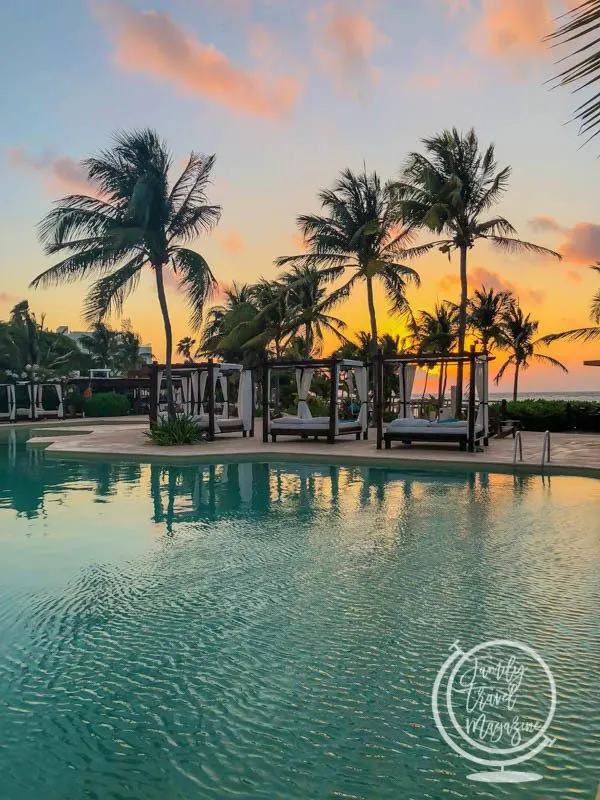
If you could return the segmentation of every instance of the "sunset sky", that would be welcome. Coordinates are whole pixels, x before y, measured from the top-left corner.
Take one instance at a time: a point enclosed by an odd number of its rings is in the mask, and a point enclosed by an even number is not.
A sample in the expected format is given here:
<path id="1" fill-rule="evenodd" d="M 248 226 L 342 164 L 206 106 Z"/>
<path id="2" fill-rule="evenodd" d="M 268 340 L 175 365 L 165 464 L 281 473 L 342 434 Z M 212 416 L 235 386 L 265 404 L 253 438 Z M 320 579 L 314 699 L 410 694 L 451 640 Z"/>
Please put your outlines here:
<path id="1" fill-rule="evenodd" d="M 152 126 L 170 143 L 177 169 L 191 150 L 218 154 L 211 199 L 224 207 L 221 223 L 210 237 L 196 242 L 222 285 L 276 275 L 273 258 L 297 252 L 296 214 L 317 211 L 316 192 L 330 185 L 342 168 L 377 170 L 385 178 L 396 176 L 408 152 L 419 148 L 419 140 L 446 127 L 475 128 L 483 145 L 495 141 L 499 165 L 514 167 L 510 188 L 498 211 L 511 220 L 522 237 L 558 250 L 564 261 L 533 257 L 509 257 L 478 244 L 470 255 L 470 285 L 513 289 L 524 308 L 541 321 L 540 335 L 586 324 L 598 277 L 588 267 L 600 257 L 599 141 L 582 148 L 575 125 L 566 125 L 577 102 L 567 90 L 551 91 L 544 83 L 553 75 L 558 54 L 540 42 L 555 16 L 570 6 L 567 0 L 251 0 L 131 0 L 127 3 L 79 0 L 10 0 L 4 5 L 0 44 L 2 124 L 0 128 L 0 319 L 25 296 L 37 313 L 45 312 L 47 325 L 82 329 L 80 314 L 86 286 L 81 283 L 53 290 L 28 291 L 28 282 L 50 264 L 40 251 L 34 226 L 61 195 L 85 190 L 85 175 L 78 160 L 109 145 L 114 130 Z M 522 390 L 598 389 L 600 370 L 582 367 L 583 358 L 600 358 L 600 344 L 584 346 L 561 343 L 547 352 L 567 363 L 571 374 L 535 367 L 523 375 Z M 413 309 L 431 309 L 436 300 L 458 298 L 458 263 L 437 252 L 413 264 L 420 273 L 423 286 L 408 293 Z M 126 314 L 161 358 L 164 333 L 150 275 L 127 304 Z M 368 328 L 366 297 L 359 290 L 339 312 L 353 329 Z M 174 279 L 168 284 L 176 338 L 190 334 L 185 306 Z M 377 296 L 381 331 L 403 333 L 402 322 L 387 316 L 384 298 Z M 500 388 L 510 388 L 511 373 Z"/>

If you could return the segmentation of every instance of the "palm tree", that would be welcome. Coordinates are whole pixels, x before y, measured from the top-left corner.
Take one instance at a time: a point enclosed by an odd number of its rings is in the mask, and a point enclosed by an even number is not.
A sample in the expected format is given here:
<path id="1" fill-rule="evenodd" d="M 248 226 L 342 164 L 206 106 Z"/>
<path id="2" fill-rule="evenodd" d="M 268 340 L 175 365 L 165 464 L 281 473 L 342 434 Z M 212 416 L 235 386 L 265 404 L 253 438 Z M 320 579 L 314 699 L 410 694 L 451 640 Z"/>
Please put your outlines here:
<path id="1" fill-rule="evenodd" d="M 577 59 L 557 75 L 553 82 L 555 86 L 576 86 L 576 92 L 586 88 L 597 82 L 600 76 L 600 57 L 598 32 L 600 28 L 600 0 L 583 0 L 562 18 L 562 24 L 546 39 L 556 45 L 573 43 L 574 51 L 562 58 L 561 62 Z M 575 119 L 580 120 L 580 134 L 588 136 L 588 141 L 598 135 L 600 120 L 600 92 L 596 91 L 575 110 Z"/>
<path id="2" fill-rule="evenodd" d="M 411 239 L 407 231 L 398 229 L 396 208 L 388 184 L 383 185 L 377 174 L 355 174 L 348 168 L 341 174 L 332 190 L 322 191 L 319 196 L 325 215 L 302 215 L 296 220 L 309 252 L 302 255 L 281 257 L 275 262 L 280 266 L 290 264 L 301 267 L 313 266 L 320 269 L 328 282 L 335 280 L 350 272 L 351 276 L 336 292 L 337 297 L 346 298 L 360 281 L 366 284 L 372 348 L 379 339 L 373 290 L 376 278 L 382 284 L 393 312 L 410 316 L 410 308 L 404 294 L 408 283 L 419 284 L 419 276 L 414 270 L 398 262 Z"/>
<path id="3" fill-rule="evenodd" d="M 600 338 L 600 289 L 595 295 L 592 300 L 590 312 L 590 317 L 595 326 L 570 330 L 561 333 L 546 335 L 542 340 L 546 345 L 558 340 L 565 339 L 573 341 L 586 342 L 598 339 Z M 596 264 L 590 268 L 600 273 L 600 261 Z"/>
<path id="4" fill-rule="evenodd" d="M 196 339 L 186 336 L 179 340 L 177 347 L 177 353 L 184 358 L 186 363 L 193 363 L 192 350 L 196 343 Z"/>
<path id="5" fill-rule="evenodd" d="M 224 289 L 225 301 L 222 305 L 213 306 L 207 314 L 196 356 L 221 356 L 227 361 L 239 360 L 242 356 L 240 350 L 226 351 L 222 344 L 227 336 L 241 323 L 251 321 L 258 312 L 253 303 L 250 285 L 233 283 L 230 288 Z"/>
<path id="6" fill-rule="evenodd" d="M 399 211 L 404 221 L 415 228 L 424 228 L 444 237 L 405 251 L 404 256 L 420 256 L 437 247 L 450 258 L 452 251 L 459 251 L 461 292 L 458 321 L 458 350 L 464 352 L 467 323 L 467 263 L 468 253 L 478 240 L 485 240 L 511 254 L 527 252 L 553 256 L 560 259 L 560 255 L 548 249 L 516 238 L 517 231 L 508 220 L 500 216 L 483 219 L 483 215 L 496 205 L 506 190 L 511 172 L 510 166 L 498 171 L 493 144 L 482 153 L 474 129 L 463 134 L 454 128 L 422 141 L 427 155 L 412 153 L 405 164 L 400 182 L 395 185 L 399 202 Z M 457 372 L 457 404 L 461 408 L 463 363 L 459 361 Z"/>
<path id="7" fill-rule="evenodd" d="M 531 319 L 531 314 L 524 315 L 522 310 L 517 304 L 513 304 L 503 315 L 503 330 L 501 342 L 501 348 L 510 352 L 509 356 L 500 368 L 498 373 L 494 380 L 498 384 L 505 372 L 510 366 L 514 366 L 513 400 L 516 401 L 518 396 L 518 384 L 520 369 L 526 370 L 530 365 L 530 360 L 546 363 L 568 372 L 567 368 L 559 361 L 536 351 L 537 346 L 544 343 L 544 339 L 533 339 L 539 327 L 539 322 Z"/>
<path id="8" fill-rule="evenodd" d="M 132 327 L 131 321 L 128 319 L 122 322 L 121 330 L 117 334 L 117 347 L 116 362 L 119 372 L 124 373 L 134 370 L 139 369 L 142 363 L 140 355 L 141 339 L 140 335 Z"/>
<path id="9" fill-rule="evenodd" d="M 503 315 L 514 301 L 511 291 L 496 291 L 492 289 L 487 290 L 484 285 L 481 289 L 475 290 L 473 296 L 468 299 L 467 310 L 467 325 L 474 333 L 484 351 L 488 352 L 493 344 L 498 344 L 503 332 L 502 323 Z"/>
<path id="10" fill-rule="evenodd" d="M 281 281 L 286 297 L 289 310 L 289 328 L 293 335 L 297 330 L 304 329 L 302 358 L 309 359 L 315 345 L 322 342 L 327 330 L 344 343 L 345 338 L 341 331 L 347 327 L 344 322 L 328 313 L 342 299 L 337 292 L 328 293 L 326 287 L 327 277 L 313 265 L 296 265 L 281 277 Z"/>
<path id="11" fill-rule="evenodd" d="M 414 331 L 414 338 L 418 345 L 418 353 L 444 356 L 448 356 L 455 345 L 458 337 L 458 307 L 449 301 L 445 301 L 436 305 L 433 313 L 425 311 L 419 312 Z M 447 376 L 447 367 L 444 362 L 440 360 L 440 367 L 438 387 L 438 396 L 440 407 L 445 391 Z"/>
<path id="12" fill-rule="evenodd" d="M 142 269 L 148 266 L 153 271 L 165 332 L 165 370 L 169 415 L 174 416 L 171 370 L 172 354 L 172 332 L 164 284 L 164 269 L 172 269 L 178 276 L 192 311 L 192 325 L 196 328 L 200 326 L 204 304 L 215 286 L 215 280 L 206 261 L 199 253 L 184 246 L 218 223 L 221 207 L 207 203 L 207 190 L 215 156 L 205 157 L 192 152 L 183 172 L 170 188 L 168 179 L 173 160 L 165 144 L 152 129 L 115 134 L 113 148 L 85 161 L 89 180 L 96 190 L 97 196 L 73 195 L 63 198 L 39 225 L 40 238 L 48 255 L 60 254 L 63 259 L 31 281 L 34 288 L 98 276 L 85 300 L 85 316 L 89 322 L 101 321 L 112 312 L 121 312 L 125 300 L 137 286 Z"/>
<path id="13" fill-rule="evenodd" d="M 108 369 L 112 368 L 117 355 L 119 343 L 118 338 L 118 333 L 108 327 L 105 323 L 99 321 L 94 323 L 90 332 L 81 338 L 81 345 L 88 352 L 96 366 L 104 369 Z"/>

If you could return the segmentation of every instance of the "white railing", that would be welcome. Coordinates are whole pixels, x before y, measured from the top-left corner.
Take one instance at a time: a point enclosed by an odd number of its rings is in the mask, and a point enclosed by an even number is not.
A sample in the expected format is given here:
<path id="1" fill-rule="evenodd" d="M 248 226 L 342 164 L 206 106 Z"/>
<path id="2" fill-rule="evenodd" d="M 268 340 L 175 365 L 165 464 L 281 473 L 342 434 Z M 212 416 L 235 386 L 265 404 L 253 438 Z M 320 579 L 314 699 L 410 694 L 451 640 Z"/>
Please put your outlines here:
<path id="1" fill-rule="evenodd" d="M 543 445 L 542 450 L 541 463 L 542 471 L 546 463 L 551 463 L 551 453 L 550 432 L 547 430 L 544 434 Z"/>
<path id="2" fill-rule="evenodd" d="M 517 464 L 517 448 L 519 453 L 519 461 L 523 463 L 523 452 L 521 432 L 520 430 L 517 430 L 515 434 L 513 453 L 513 464 Z"/>

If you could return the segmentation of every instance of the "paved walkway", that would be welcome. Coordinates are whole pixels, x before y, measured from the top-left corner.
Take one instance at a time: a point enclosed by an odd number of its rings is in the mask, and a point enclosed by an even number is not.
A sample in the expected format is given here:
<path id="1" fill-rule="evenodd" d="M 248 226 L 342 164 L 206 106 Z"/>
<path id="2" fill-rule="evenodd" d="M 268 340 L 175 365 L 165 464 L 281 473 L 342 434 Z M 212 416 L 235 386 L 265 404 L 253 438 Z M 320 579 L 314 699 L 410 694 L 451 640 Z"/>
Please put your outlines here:
<path id="1" fill-rule="evenodd" d="M 353 438 L 341 439 L 332 446 L 321 440 L 317 442 L 290 438 L 264 444 L 261 436 L 243 439 L 240 434 L 220 435 L 214 442 L 168 448 L 149 445 L 146 438 L 147 423 L 126 418 L 115 423 L 78 420 L 76 426 L 68 421 L 31 425 L 32 436 L 27 445 L 31 447 L 46 447 L 49 455 L 59 457 L 131 458 L 146 461 L 159 460 L 166 463 L 184 460 L 208 461 L 233 460 L 262 460 L 277 461 L 294 460 L 317 463 L 340 463 L 421 468 L 447 467 L 481 471 L 514 471 L 540 472 L 543 433 L 522 432 L 524 462 L 513 465 L 514 439 L 490 440 L 490 445 L 480 453 L 460 452 L 455 445 L 414 444 L 410 446 L 393 445 L 391 450 L 377 451 L 375 431 L 370 431 L 369 441 L 357 441 Z M 551 463 L 545 470 L 550 473 L 600 476 L 600 436 L 577 434 L 551 434 Z"/>

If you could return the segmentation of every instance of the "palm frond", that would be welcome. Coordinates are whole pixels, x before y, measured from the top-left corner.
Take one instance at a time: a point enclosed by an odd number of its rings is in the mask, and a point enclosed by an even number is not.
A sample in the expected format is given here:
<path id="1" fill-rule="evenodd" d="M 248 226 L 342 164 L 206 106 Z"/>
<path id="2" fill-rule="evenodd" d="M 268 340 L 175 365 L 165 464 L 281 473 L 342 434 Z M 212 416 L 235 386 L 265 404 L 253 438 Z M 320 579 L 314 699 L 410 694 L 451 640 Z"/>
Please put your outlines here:
<path id="1" fill-rule="evenodd" d="M 482 237 L 490 241 L 495 246 L 513 255 L 528 253 L 540 255 L 550 255 L 562 261 L 562 255 L 550 249 L 521 240 L 503 236 L 487 235 Z"/>
<path id="2" fill-rule="evenodd" d="M 139 282 L 140 271 L 148 261 L 144 253 L 137 255 L 117 270 L 96 282 L 90 290 L 85 300 L 83 317 L 87 323 L 92 323 L 101 320 L 113 313 L 121 314 L 125 300 L 136 288 Z"/>
<path id="3" fill-rule="evenodd" d="M 201 327 L 205 303 L 213 296 L 217 283 L 205 258 L 195 251 L 181 247 L 172 248 L 171 257 L 174 268 L 181 276 L 180 282 L 184 290 L 187 302 L 191 310 L 191 324 L 196 330 Z"/>

